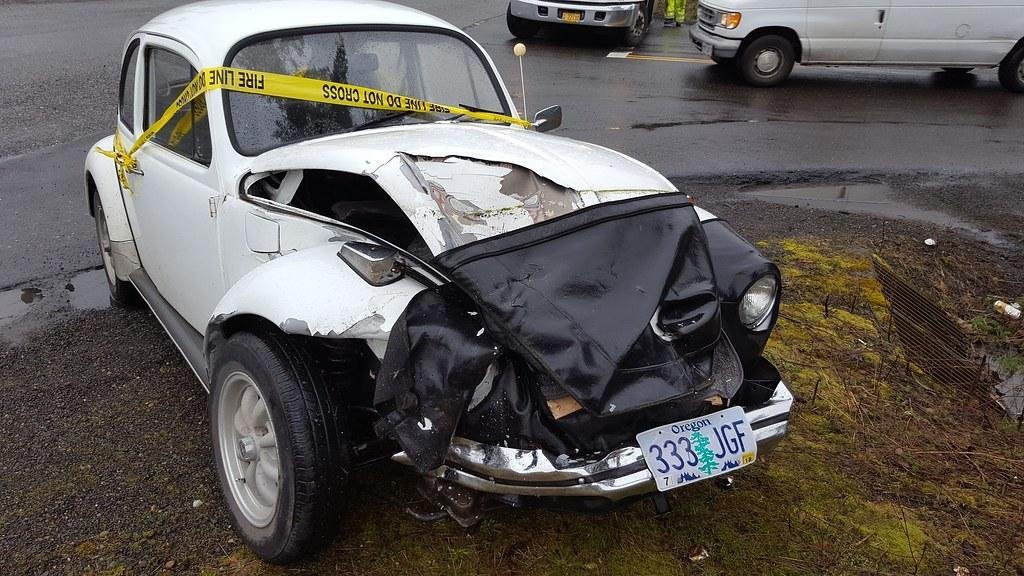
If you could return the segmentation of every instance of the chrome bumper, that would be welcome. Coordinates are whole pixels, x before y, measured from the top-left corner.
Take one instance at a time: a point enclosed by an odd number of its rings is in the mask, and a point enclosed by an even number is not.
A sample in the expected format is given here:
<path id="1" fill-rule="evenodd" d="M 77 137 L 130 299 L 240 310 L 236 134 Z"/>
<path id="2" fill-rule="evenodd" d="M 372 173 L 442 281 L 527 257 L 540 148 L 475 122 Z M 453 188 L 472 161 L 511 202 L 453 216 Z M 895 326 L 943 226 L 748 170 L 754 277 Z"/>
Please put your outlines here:
<path id="1" fill-rule="evenodd" d="M 726 38 L 709 32 L 705 30 L 699 25 L 695 25 L 690 28 L 689 34 L 691 41 L 704 52 L 704 46 L 711 46 L 712 52 L 710 55 L 718 56 L 724 58 L 731 58 L 736 57 L 743 40 Z"/>
<path id="2" fill-rule="evenodd" d="M 451 443 L 446 463 L 430 473 L 448 481 L 480 492 L 532 496 L 600 497 L 615 501 L 657 490 L 652 474 L 646 466 L 641 449 L 635 446 L 620 448 L 597 460 L 574 460 L 564 462 L 541 450 L 523 450 L 486 445 L 456 436 Z M 745 410 L 754 433 L 760 457 L 770 451 L 786 434 L 793 396 L 783 382 L 779 383 L 768 403 Z M 393 460 L 408 465 L 412 462 L 402 452 L 393 456 Z"/>
<path id="3" fill-rule="evenodd" d="M 560 10 L 566 10 L 582 12 L 582 17 L 580 21 L 572 24 L 577 25 L 616 28 L 628 27 L 633 25 L 639 9 L 639 2 L 623 2 L 606 4 L 597 2 L 552 2 L 545 0 L 511 0 L 510 5 L 511 14 L 520 18 L 545 23 L 555 24 L 559 23 L 568 24 L 560 16 Z"/>

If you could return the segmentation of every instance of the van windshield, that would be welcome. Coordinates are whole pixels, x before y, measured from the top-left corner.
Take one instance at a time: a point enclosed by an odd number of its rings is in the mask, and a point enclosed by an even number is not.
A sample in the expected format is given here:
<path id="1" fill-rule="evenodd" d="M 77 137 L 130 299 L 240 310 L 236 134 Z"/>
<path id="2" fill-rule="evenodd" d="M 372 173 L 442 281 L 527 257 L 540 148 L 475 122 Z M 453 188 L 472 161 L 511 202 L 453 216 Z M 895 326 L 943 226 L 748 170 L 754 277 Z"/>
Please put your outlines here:
<path id="1" fill-rule="evenodd" d="M 373 88 L 448 105 L 459 105 L 509 114 L 509 108 L 498 88 L 499 84 L 490 67 L 475 48 L 459 37 L 442 31 L 432 32 L 390 29 L 337 31 L 285 35 L 258 40 L 239 49 L 227 65 L 231 67 L 300 76 Z M 254 155 L 293 142 L 347 131 L 365 124 L 382 124 L 386 116 L 388 122 L 421 122 L 442 119 L 439 113 L 397 115 L 393 112 L 293 100 L 264 95 L 224 91 L 229 130 L 236 148 L 241 154 Z"/>

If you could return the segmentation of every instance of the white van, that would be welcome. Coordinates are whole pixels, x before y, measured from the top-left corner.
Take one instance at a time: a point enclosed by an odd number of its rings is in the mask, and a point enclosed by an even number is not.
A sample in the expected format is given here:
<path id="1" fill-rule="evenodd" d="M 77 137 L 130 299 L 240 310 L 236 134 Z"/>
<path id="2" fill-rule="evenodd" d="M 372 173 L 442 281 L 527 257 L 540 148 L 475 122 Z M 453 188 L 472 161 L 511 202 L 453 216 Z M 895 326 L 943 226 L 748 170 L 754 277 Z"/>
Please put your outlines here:
<path id="1" fill-rule="evenodd" d="M 1024 92 L 1024 0 L 948 0 L 701 0 L 698 7 L 698 22 L 690 31 L 691 40 L 707 55 L 720 64 L 734 63 L 748 83 L 758 86 L 773 86 L 787 79 L 794 64 L 907 65 L 942 68 L 951 73 L 965 73 L 975 68 L 999 66 L 999 79 L 1004 87 L 1015 92 Z"/>

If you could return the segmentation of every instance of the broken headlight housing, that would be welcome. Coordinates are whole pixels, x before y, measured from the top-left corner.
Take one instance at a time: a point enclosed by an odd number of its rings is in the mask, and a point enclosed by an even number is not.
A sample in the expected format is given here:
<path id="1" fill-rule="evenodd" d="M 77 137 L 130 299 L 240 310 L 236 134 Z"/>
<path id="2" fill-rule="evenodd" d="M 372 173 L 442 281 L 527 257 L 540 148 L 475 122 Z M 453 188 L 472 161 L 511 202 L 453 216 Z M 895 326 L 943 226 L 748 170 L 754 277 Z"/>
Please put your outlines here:
<path id="1" fill-rule="evenodd" d="M 745 291 L 740 301 L 739 308 L 739 317 L 744 326 L 753 331 L 764 331 L 771 325 L 772 314 L 774 310 L 778 292 L 778 281 L 774 275 L 765 275 L 753 282 Z"/>

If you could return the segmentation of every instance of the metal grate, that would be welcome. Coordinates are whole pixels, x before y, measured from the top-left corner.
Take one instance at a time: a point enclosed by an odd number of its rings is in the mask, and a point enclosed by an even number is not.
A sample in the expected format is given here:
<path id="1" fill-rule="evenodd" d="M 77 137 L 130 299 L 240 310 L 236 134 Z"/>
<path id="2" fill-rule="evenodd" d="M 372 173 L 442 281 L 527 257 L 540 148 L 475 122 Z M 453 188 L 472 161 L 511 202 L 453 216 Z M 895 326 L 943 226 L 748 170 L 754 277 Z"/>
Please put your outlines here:
<path id="1" fill-rule="evenodd" d="M 715 11 L 703 5 L 698 5 L 698 20 L 702 27 L 712 30 L 715 25 Z"/>
<path id="2" fill-rule="evenodd" d="M 883 294 L 890 304 L 891 321 L 908 360 L 917 365 L 937 382 L 956 385 L 977 385 L 982 375 L 981 366 L 972 360 L 970 344 L 957 323 L 931 300 L 902 279 L 883 259 L 876 255 L 873 259 L 875 274 L 881 285 Z"/>

